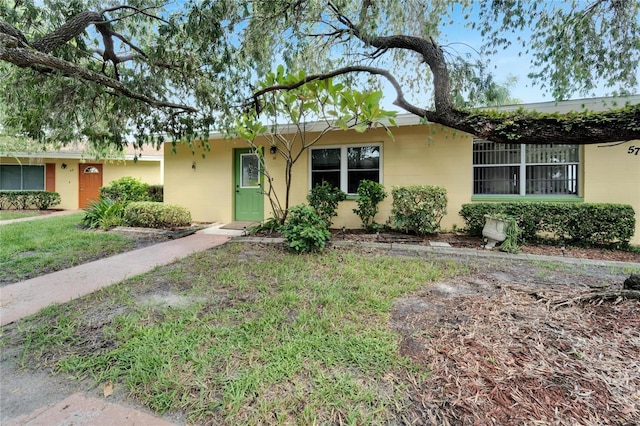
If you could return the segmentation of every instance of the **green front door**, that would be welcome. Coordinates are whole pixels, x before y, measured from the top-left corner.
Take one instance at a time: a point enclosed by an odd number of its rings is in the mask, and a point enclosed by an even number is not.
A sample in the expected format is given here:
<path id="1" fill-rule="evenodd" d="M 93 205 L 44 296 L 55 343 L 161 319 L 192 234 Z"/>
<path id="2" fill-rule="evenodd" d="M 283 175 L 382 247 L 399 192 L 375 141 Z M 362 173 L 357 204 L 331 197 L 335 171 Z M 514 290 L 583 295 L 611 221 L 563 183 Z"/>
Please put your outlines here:
<path id="1" fill-rule="evenodd" d="M 260 159 L 257 155 L 251 148 L 234 150 L 234 171 L 235 177 L 234 181 L 235 189 L 234 212 L 234 220 L 239 221 L 262 221 L 264 213 L 264 196 L 261 184 L 262 178 Z"/>

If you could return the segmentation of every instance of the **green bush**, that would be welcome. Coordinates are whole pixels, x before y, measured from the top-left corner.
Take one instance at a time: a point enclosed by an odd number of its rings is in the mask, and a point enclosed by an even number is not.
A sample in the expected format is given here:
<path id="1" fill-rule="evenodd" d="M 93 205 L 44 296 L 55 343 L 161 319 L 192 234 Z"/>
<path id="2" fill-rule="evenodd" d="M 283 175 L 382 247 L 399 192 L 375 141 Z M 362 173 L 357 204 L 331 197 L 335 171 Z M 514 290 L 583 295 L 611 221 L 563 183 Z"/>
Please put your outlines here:
<path id="1" fill-rule="evenodd" d="M 126 205 L 128 203 L 134 201 L 150 201 L 150 196 L 148 190 L 149 185 L 133 177 L 123 177 L 117 180 L 112 181 L 110 185 L 100 188 L 100 196 L 103 198 L 109 198 L 113 200 Z"/>
<path id="2" fill-rule="evenodd" d="M 393 199 L 391 217 L 391 222 L 394 227 L 405 232 L 414 232 L 419 235 L 430 234 L 437 232 L 440 227 L 440 222 L 446 213 L 447 199 L 446 189 L 438 186 L 414 185 L 415 186 L 392 187 L 392 195 Z"/>
<path id="3" fill-rule="evenodd" d="M 179 206 L 147 201 L 131 202 L 124 208 L 124 221 L 127 225 L 135 227 L 158 228 L 162 228 L 183 227 L 191 225 L 191 217 L 190 213 L 186 208 Z"/>
<path id="4" fill-rule="evenodd" d="M 33 209 L 44 210 L 57 205 L 60 204 L 61 200 L 60 196 L 57 192 L 47 191 L 0 191 L 0 209 L 33 210 Z"/>
<path id="5" fill-rule="evenodd" d="M 332 223 L 332 218 L 337 215 L 338 204 L 346 199 L 346 194 L 326 181 L 321 185 L 316 185 L 308 194 L 307 199 L 311 207 L 313 207 L 321 218 L 325 221 L 327 227 L 330 227 Z"/>
<path id="6" fill-rule="evenodd" d="M 353 209 L 353 212 L 358 215 L 361 220 L 362 224 L 365 229 L 371 229 L 375 228 L 374 222 L 375 216 L 378 212 L 378 204 L 385 199 L 387 195 L 382 184 L 368 180 L 362 180 L 359 184 L 357 191 L 359 197 L 356 202 L 358 207 L 357 209 Z"/>
<path id="7" fill-rule="evenodd" d="M 318 214 L 314 208 L 304 205 L 298 205 L 290 207 L 287 221 L 282 229 L 285 238 L 289 249 L 299 253 L 304 253 L 323 250 L 326 244 L 330 240 L 331 235 L 327 228 L 327 224 Z"/>
<path id="8" fill-rule="evenodd" d="M 161 202 L 163 202 L 163 185 L 148 185 L 147 191 L 148 195 L 148 201 Z"/>
<path id="9" fill-rule="evenodd" d="M 635 212 L 630 205 L 598 203 L 560 203 L 538 202 L 512 202 L 508 203 L 482 203 L 464 204 L 459 214 L 464 218 L 467 231 L 473 235 L 481 236 L 484 223 L 484 215 L 505 215 L 516 219 L 524 241 L 535 241 L 546 236 L 558 239 L 573 244 L 604 244 L 619 243 L 628 244 L 635 231 Z"/>
<path id="10" fill-rule="evenodd" d="M 82 220 L 83 226 L 92 229 L 102 229 L 107 230 L 113 227 L 118 226 L 123 224 L 123 218 L 124 206 L 120 203 L 109 198 L 99 198 L 99 200 L 93 200 L 85 210 L 85 215 Z"/>

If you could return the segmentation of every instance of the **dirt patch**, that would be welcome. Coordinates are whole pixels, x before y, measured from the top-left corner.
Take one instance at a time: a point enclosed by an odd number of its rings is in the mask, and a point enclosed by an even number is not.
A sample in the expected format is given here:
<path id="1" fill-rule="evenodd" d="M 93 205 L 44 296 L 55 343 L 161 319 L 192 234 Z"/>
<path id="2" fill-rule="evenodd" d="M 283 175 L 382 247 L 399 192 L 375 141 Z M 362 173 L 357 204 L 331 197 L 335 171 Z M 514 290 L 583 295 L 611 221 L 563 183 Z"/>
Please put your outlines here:
<path id="1" fill-rule="evenodd" d="M 445 243 L 453 248 L 470 249 L 484 251 L 482 238 L 471 236 L 463 232 L 451 232 L 422 236 L 411 235 L 390 231 L 372 233 L 356 229 L 348 229 L 342 230 L 332 229 L 332 241 L 345 241 L 402 244 L 409 244 L 427 246 Z M 640 247 L 631 246 L 629 250 L 617 249 L 613 247 L 586 247 L 564 246 L 543 241 L 539 243 L 520 246 L 521 253 L 539 255 L 598 260 L 627 262 L 640 263 Z M 280 238 L 284 236 L 277 232 L 261 231 L 248 236 L 251 237 Z M 500 251 L 497 247 L 492 251 Z"/>

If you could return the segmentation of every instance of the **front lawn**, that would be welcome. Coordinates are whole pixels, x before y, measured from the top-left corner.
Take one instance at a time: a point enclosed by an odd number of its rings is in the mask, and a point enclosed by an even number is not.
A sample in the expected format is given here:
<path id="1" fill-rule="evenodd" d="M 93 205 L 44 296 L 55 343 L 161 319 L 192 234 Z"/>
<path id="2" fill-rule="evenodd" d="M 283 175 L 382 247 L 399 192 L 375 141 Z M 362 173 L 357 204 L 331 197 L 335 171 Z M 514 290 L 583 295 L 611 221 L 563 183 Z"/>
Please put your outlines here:
<path id="1" fill-rule="evenodd" d="M 130 238 L 116 234 L 83 230 L 79 226 L 84 213 L 54 217 L 2 225 L 0 229 L 0 285 L 12 283 L 81 264 L 88 261 L 130 250 L 135 246 L 135 241 Z"/>
<path id="2" fill-rule="evenodd" d="M 373 424 L 391 420 L 405 404 L 406 376 L 422 381 L 429 372 L 416 370 L 408 358 L 399 353 L 397 335 L 386 325 L 394 299 L 436 280 L 468 270 L 459 264 L 372 255 L 364 262 L 361 253 L 333 250 L 322 256 L 293 256 L 272 245 L 253 249 L 240 243 L 191 256 L 177 264 L 113 286 L 63 308 L 51 308 L 26 325 L 24 357 L 36 362 L 55 359 L 53 369 L 96 379 L 100 383 L 112 382 L 155 411 L 185 410 L 194 424 L 334 423 Z"/>
<path id="3" fill-rule="evenodd" d="M 64 305 L 55 306 L 4 330 L 4 345 L 19 348 L 21 365 L 91 379 L 115 401 L 134 399 L 158 413 L 185 413 L 187 424 L 449 424 L 481 424 L 492 418 L 495 424 L 629 424 L 640 418 L 634 399 L 640 389 L 638 358 L 640 304 L 633 300 L 589 304 L 570 302 L 587 289 L 618 288 L 627 272 L 586 265 L 541 270 L 539 265 L 506 259 L 430 258 L 407 253 L 336 247 L 318 255 L 292 255 L 278 245 L 230 244 L 194 255 Z"/>

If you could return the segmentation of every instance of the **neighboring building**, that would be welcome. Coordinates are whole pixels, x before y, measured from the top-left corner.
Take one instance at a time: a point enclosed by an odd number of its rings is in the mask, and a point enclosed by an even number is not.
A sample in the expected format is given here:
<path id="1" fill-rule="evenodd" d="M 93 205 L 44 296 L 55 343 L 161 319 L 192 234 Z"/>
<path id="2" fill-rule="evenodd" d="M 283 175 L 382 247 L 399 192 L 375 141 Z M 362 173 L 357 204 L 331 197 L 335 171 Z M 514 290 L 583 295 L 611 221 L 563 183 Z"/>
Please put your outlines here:
<path id="1" fill-rule="evenodd" d="M 100 160 L 85 155 L 81 149 L 75 150 L 70 149 L 53 152 L 23 153 L 0 153 L 0 190 L 46 190 L 58 192 L 61 197 L 61 204 L 54 208 L 73 210 L 86 207 L 90 201 L 98 198 L 100 188 L 121 177 L 130 176 L 149 184 L 163 184 L 163 150 L 156 150 L 146 146 L 138 160 L 134 161 L 134 150 L 127 150 L 123 158 Z"/>
<path id="2" fill-rule="evenodd" d="M 393 186 L 421 184 L 444 186 L 448 194 L 448 213 L 441 222 L 444 229 L 465 225 L 458 213 L 462 204 L 478 201 L 507 201 L 526 200 L 631 204 L 636 212 L 636 231 L 632 242 L 640 245 L 640 140 L 608 145 L 539 145 L 535 146 L 503 145 L 475 139 L 470 135 L 438 125 L 420 125 L 417 116 L 403 115 L 397 118 L 398 128 L 392 128 L 394 141 L 381 129 L 358 133 L 354 131 L 337 131 L 329 133 L 294 165 L 290 205 L 305 203 L 308 192 L 314 183 L 327 180 L 353 196 L 361 178 L 381 182 L 389 193 Z M 178 145 L 176 153 L 172 153 L 172 144 L 165 144 L 164 202 L 182 205 L 190 210 L 194 221 L 229 222 L 236 220 L 264 220 L 271 216 L 270 204 L 261 194 L 255 176 L 257 160 L 243 140 L 228 140 L 212 134 L 210 142 L 211 152 L 193 152 L 190 147 Z M 640 103 L 640 95 L 622 99 L 604 98 L 532 104 L 501 108 L 512 109 L 522 107 L 543 112 L 559 112 L 608 109 L 622 106 L 625 102 Z M 340 205 L 334 227 L 356 228 L 360 226 L 359 218 L 351 210 L 357 206 L 351 197 Z M 279 194 L 284 194 L 283 158 L 268 153 L 268 142 L 264 139 L 261 144 L 266 146 L 265 163 L 279 188 Z M 382 203 L 376 219 L 379 223 L 387 222 L 391 208 L 391 196 Z"/>

